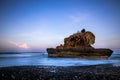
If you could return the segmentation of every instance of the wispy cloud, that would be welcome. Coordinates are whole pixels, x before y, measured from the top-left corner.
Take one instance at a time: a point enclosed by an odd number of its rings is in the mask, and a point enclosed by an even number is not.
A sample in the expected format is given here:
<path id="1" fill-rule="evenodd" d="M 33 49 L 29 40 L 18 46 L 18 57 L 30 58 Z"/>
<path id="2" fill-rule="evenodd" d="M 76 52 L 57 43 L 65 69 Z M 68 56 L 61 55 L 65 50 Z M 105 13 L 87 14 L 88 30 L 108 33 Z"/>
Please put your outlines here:
<path id="1" fill-rule="evenodd" d="M 79 23 L 83 21 L 85 21 L 89 19 L 89 14 L 83 13 L 85 14 L 77 13 L 79 14 L 70 15 L 69 18 L 75 23 Z"/>
<path id="2" fill-rule="evenodd" d="M 31 48 L 25 43 L 22 43 L 14 41 L 10 41 L 10 43 L 15 45 L 20 48 L 27 49 Z"/>

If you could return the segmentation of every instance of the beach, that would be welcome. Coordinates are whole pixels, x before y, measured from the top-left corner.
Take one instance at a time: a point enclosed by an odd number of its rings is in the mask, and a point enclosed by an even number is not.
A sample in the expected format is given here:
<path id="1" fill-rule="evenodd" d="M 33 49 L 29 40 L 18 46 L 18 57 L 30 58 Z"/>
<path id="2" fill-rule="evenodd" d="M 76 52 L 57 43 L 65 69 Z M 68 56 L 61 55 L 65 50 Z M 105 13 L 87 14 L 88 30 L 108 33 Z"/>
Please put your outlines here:
<path id="1" fill-rule="evenodd" d="M 120 80 L 120 66 L 114 66 L 111 64 L 101 64 L 103 65 L 99 65 L 83 66 L 37 66 L 39 65 L 35 66 L 19 66 L 5 67 L 1 67 L 0 70 L 0 80 Z"/>

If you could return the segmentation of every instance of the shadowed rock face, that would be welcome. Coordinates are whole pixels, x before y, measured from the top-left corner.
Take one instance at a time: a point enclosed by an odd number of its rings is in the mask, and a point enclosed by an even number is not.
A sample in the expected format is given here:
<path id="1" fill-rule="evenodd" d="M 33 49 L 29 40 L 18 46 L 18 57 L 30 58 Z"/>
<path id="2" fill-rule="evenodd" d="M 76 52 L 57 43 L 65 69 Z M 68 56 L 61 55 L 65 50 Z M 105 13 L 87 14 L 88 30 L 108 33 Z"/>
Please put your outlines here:
<path id="1" fill-rule="evenodd" d="M 91 47 L 91 45 L 95 43 L 95 36 L 92 32 L 88 31 L 84 31 L 86 30 L 85 29 L 81 30 L 81 32 L 78 32 L 72 35 L 71 35 L 68 37 L 64 39 L 64 45 L 57 46 L 56 48 L 58 49 L 71 48 L 78 48 Z"/>
<path id="2" fill-rule="evenodd" d="M 86 48 L 70 48 L 66 49 L 68 48 L 64 49 L 59 49 L 49 48 L 47 49 L 48 53 L 48 56 L 51 57 L 77 57 L 81 58 L 94 59 L 106 59 L 111 56 L 111 55 L 113 51 L 109 49 L 102 48 L 98 49 Z"/>
<path id="3" fill-rule="evenodd" d="M 86 30 L 84 29 L 82 30 L 80 31 L 82 32 L 78 32 L 72 35 L 71 35 L 68 37 L 64 39 L 64 44 L 62 45 L 61 43 L 60 46 L 57 46 L 56 49 L 52 48 L 47 48 L 48 56 L 51 57 L 73 57 L 88 58 L 101 58 L 101 59 L 105 58 L 105 59 L 109 57 L 109 55 L 110 57 L 113 51 L 109 49 L 102 48 L 98 49 L 93 48 L 91 45 L 95 43 L 95 36 L 92 32 L 88 31 L 84 31 Z"/>

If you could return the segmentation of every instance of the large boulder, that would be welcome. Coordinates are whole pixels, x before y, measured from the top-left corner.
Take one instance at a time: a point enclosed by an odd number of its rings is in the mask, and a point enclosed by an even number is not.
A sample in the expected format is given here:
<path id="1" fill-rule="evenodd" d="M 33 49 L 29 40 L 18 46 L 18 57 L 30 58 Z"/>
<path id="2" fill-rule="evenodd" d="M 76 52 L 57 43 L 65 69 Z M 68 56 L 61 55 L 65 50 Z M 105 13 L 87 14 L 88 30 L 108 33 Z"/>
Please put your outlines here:
<path id="1" fill-rule="evenodd" d="M 91 45 L 95 43 L 95 36 L 92 32 L 88 31 L 84 31 L 86 30 L 85 29 L 81 30 L 81 32 L 78 32 L 72 35 L 71 35 L 68 37 L 64 39 L 64 44 L 59 46 L 56 47 L 58 48 L 78 48 L 87 47 L 91 47 Z"/>

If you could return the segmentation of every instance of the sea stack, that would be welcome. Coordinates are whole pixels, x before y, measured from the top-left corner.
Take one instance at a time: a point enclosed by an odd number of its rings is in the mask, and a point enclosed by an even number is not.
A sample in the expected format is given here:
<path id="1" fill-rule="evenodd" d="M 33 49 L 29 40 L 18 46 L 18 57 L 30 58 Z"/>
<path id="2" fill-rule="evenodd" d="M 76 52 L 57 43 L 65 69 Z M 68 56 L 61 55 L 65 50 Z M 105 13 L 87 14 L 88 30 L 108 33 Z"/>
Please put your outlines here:
<path id="1" fill-rule="evenodd" d="M 91 45 L 95 43 L 95 36 L 92 32 L 88 31 L 87 31 L 84 29 L 83 29 L 79 32 L 75 33 L 64 39 L 64 43 L 63 45 L 61 44 L 55 48 L 47 48 L 48 56 L 51 57 L 73 57 L 84 58 L 99 59 L 106 59 L 110 57 L 113 51 L 111 49 L 101 48 L 95 48 L 91 46 Z"/>

